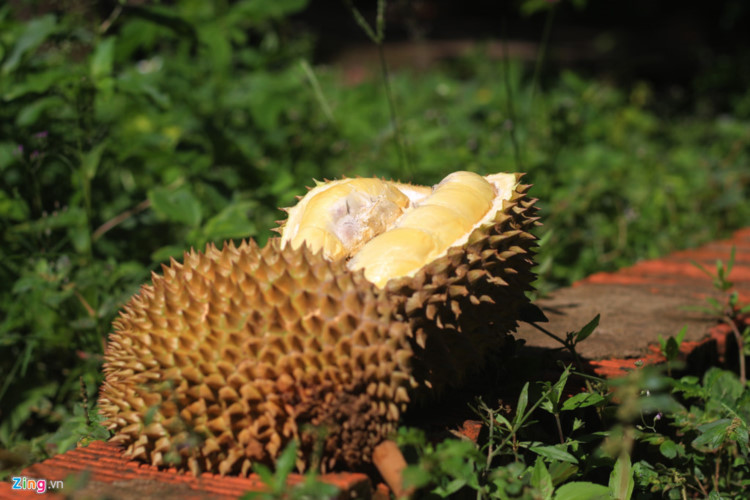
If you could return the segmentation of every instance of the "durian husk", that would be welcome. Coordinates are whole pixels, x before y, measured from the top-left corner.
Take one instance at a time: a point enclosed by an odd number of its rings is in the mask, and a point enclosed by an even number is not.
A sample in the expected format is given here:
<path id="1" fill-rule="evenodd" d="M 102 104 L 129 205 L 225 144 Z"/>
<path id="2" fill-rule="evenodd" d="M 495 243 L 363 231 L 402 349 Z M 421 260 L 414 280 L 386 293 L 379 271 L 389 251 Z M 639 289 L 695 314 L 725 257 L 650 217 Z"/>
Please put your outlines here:
<path id="1" fill-rule="evenodd" d="M 532 282 L 537 278 L 532 271 L 537 239 L 530 231 L 538 225 L 536 200 L 528 197 L 529 185 L 520 183 L 523 174 L 516 174 L 517 183 L 510 198 L 506 200 L 490 222 L 474 229 L 464 245 L 451 247 L 444 255 L 426 264 L 415 275 L 392 279 L 385 285 L 385 290 L 395 309 L 395 320 L 409 323 L 413 353 L 412 374 L 420 384 L 420 395 L 438 396 L 444 388 L 462 386 L 467 376 L 482 369 L 499 354 L 512 338 L 509 334 L 517 328 L 521 310 L 530 303 L 527 293 L 533 290 Z"/>
<path id="2" fill-rule="evenodd" d="M 261 250 L 252 242 L 186 253 L 182 265 L 174 261 L 134 296 L 117 319 L 105 354 L 104 377 L 99 406 L 107 420 L 105 425 L 116 432 L 113 440 L 125 446 L 125 456 L 160 466 L 168 465 L 223 474 L 248 474 L 254 462 L 271 464 L 284 446 L 294 439 L 301 443 L 297 464 L 300 470 L 313 465 L 325 471 L 335 467 L 353 467 L 370 459 L 373 448 L 392 432 L 409 400 L 408 388 L 415 383 L 410 374 L 411 349 L 407 324 L 393 322 L 393 304 L 360 273 L 348 272 L 342 263 L 331 262 L 305 249 L 281 248 L 275 239 Z M 312 463 L 316 446 L 320 448 L 320 463 Z"/>

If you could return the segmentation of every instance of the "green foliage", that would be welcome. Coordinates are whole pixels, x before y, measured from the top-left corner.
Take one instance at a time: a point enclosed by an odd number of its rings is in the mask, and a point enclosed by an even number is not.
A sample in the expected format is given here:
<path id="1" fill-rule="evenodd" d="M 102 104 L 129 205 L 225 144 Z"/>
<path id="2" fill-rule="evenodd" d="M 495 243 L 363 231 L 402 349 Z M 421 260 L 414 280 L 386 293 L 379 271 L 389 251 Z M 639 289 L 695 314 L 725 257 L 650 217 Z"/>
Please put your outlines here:
<path id="1" fill-rule="evenodd" d="M 264 243 L 280 213 L 312 179 L 375 174 L 429 185 L 456 169 L 486 172 L 525 170 L 541 205 L 545 226 L 540 232 L 539 288 L 544 291 L 590 274 L 708 240 L 742 225 L 750 218 L 747 119 L 728 116 L 656 113 L 657 95 L 645 82 L 623 89 L 567 71 L 542 83 L 521 64 L 492 62 L 481 49 L 442 67 L 416 74 L 404 71 L 392 76 L 386 92 L 378 79 L 355 86 L 345 85 L 338 70 L 310 65 L 312 37 L 291 23 L 288 16 L 306 7 L 306 0 L 256 0 L 220 1 L 182 0 L 168 4 L 113 3 L 111 13 L 76 8 L 20 20 L 9 3 L 0 7 L 0 279 L 7 285 L 0 289 L 0 447 L 37 460 L 85 440 L 105 437 L 94 408 L 105 341 L 117 311 L 163 261 L 210 242 L 251 237 Z M 614 483 L 622 494 L 627 473 L 623 455 L 598 456 L 589 443 L 601 440 L 586 414 L 611 412 L 610 396 L 596 385 L 568 398 L 563 378 L 550 386 L 526 385 L 513 418 L 480 406 L 492 426 L 494 444 L 472 452 L 466 443 L 426 447 L 423 456 L 439 456 L 413 484 L 436 484 L 442 494 L 469 488 L 499 495 L 599 494 L 606 481 L 594 474 L 598 467 L 620 472 Z M 731 439 L 743 441 L 743 418 L 724 413 L 693 428 L 700 449 L 727 455 Z M 690 482 L 680 462 L 650 471 L 637 460 L 633 469 L 674 490 Z M 678 461 L 693 445 L 671 435 L 659 444 L 660 453 Z M 530 438 L 538 414 L 553 419 L 556 433 Z M 565 338 L 572 351 L 596 326 L 596 320 Z M 361 21 L 382 42 L 384 15 Z M 530 0 L 523 7 L 528 14 L 553 6 Z"/>
<path id="2" fill-rule="evenodd" d="M 687 325 L 685 325 L 676 336 L 670 336 L 665 339 L 660 333 L 658 336 L 661 354 L 665 357 L 668 376 L 671 376 L 671 371 L 673 366 L 678 358 L 680 352 L 680 348 L 687 332 Z"/>
<path id="3" fill-rule="evenodd" d="M 733 289 L 734 283 L 728 280 L 734 265 L 736 247 L 732 246 L 729 260 L 726 265 L 718 258 L 716 262 L 716 273 L 713 274 L 698 262 L 692 261 L 695 266 L 712 279 L 714 288 L 724 295 L 725 304 L 712 297 L 706 297 L 707 306 L 694 308 L 716 317 L 732 329 L 738 348 L 738 367 L 741 383 L 745 384 L 747 379 L 746 368 L 746 356 L 750 354 L 750 326 L 746 326 L 741 333 L 739 329 L 739 316 L 750 312 L 750 304 L 741 307 L 739 303 L 739 292 Z"/>
<path id="4" fill-rule="evenodd" d="M 0 223 L 2 230 L 0 277 L 7 286 L 0 289 L 0 447 L 13 449 L 32 437 L 46 440 L 35 452 L 43 456 L 65 450 L 89 432 L 77 408 L 79 378 L 83 378 L 92 400 L 101 381 L 100 369 L 105 340 L 116 312 L 163 261 L 191 247 L 232 238 L 268 237 L 257 228 L 271 228 L 276 205 L 293 201 L 293 187 L 318 174 L 332 135 L 299 71 L 298 60 L 310 50 L 307 36 L 289 36 L 285 16 L 304 8 L 306 1 L 254 1 L 226 2 L 181 1 L 173 7 L 116 5 L 108 19 L 98 20 L 96 12 L 52 13 L 23 22 L 14 19 L 10 5 L 0 7 L 0 45 L 9 49 L 0 55 Z M 102 428 L 92 434 L 107 437 Z"/>
<path id="5" fill-rule="evenodd" d="M 334 498 L 338 492 L 338 488 L 330 484 L 324 483 L 318 480 L 314 472 L 306 474 L 303 482 L 295 486 L 289 486 L 287 480 L 289 475 L 294 469 L 297 456 L 297 442 L 292 442 L 283 450 L 276 463 L 275 472 L 261 464 L 256 464 L 253 468 L 267 488 L 265 492 L 248 492 L 241 497 L 242 500 L 270 500 L 281 499 L 290 500 L 301 499 L 310 500 Z"/>
<path id="6" fill-rule="evenodd" d="M 653 426 L 640 426 L 639 440 L 656 446 L 663 459 L 650 462 L 642 461 L 637 464 L 637 478 L 640 486 L 654 492 L 662 492 L 670 498 L 684 498 L 685 494 L 719 494 L 724 498 L 742 498 L 750 482 L 750 466 L 748 460 L 748 423 L 750 416 L 750 390 L 746 384 L 742 384 L 734 373 L 711 367 L 701 379 L 690 375 L 673 381 L 673 391 L 683 402 L 677 410 L 659 417 L 672 427 L 668 433 Z M 659 421 L 659 427 L 665 425 Z"/>
<path id="7" fill-rule="evenodd" d="M 507 411 L 478 404 L 477 411 L 489 433 L 479 442 L 452 439 L 434 444 L 426 441 L 423 433 L 410 429 L 400 429 L 400 445 L 417 452 L 417 463 L 408 467 L 405 477 L 408 484 L 421 488 L 420 493 L 446 498 L 590 499 L 683 498 L 696 496 L 741 499 L 750 484 L 748 423 L 750 419 L 750 388 L 740 383 L 736 374 L 713 367 L 701 378 L 690 376 L 673 379 L 652 368 L 643 368 L 608 384 L 599 382 L 593 391 L 587 390 L 570 395 L 568 385 L 569 375 L 578 374 L 566 366 L 557 381 L 541 384 L 541 392 L 530 399 L 528 382 L 524 386 L 511 418 L 504 415 Z M 543 414 L 556 412 L 564 416 L 559 427 L 564 436 L 561 444 Z"/>

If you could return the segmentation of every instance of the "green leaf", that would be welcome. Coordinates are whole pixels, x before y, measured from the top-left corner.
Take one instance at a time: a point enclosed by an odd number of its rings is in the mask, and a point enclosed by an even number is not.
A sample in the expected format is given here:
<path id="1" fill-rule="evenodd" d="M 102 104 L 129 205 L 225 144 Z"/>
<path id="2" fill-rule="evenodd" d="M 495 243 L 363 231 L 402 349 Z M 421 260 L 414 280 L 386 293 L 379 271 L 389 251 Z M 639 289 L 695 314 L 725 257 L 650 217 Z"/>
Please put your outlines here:
<path id="1" fill-rule="evenodd" d="M 42 94 L 49 91 L 54 87 L 60 88 L 77 77 L 76 73 L 69 68 L 52 68 L 48 70 L 27 75 L 23 81 L 10 87 L 10 89 L 2 96 L 3 100 L 10 101 L 29 94 L 34 93 Z"/>
<path id="2" fill-rule="evenodd" d="M 494 415 L 495 421 L 509 430 L 513 429 L 514 427 L 508 419 L 504 416 L 498 413 Z M 515 422 L 515 417 L 514 420 Z"/>
<path id="3" fill-rule="evenodd" d="M 663 354 L 668 361 L 672 361 L 676 359 L 679 353 L 679 347 L 677 342 L 674 337 L 671 336 L 667 339 Z"/>
<path id="4" fill-rule="evenodd" d="M 276 471 L 274 483 L 274 488 L 276 491 L 280 491 L 286 483 L 287 478 L 294 468 L 297 455 L 297 443 L 293 441 L 287 445 L 278 458 L 276 462 Z"/>
<path id="5" fill-rule="evenodd" d="M 633 472 L 629 455 L 624 452 L 618 459 L 610 476 L 609 483 L 609 491 L 613 498 L 619 500 L 630 500 L 634 487 L 634 483 Z"/>
<path id="6" fill-rule="evenodd" d="M 533 486 L 542 494 L 541 498 L 544 500 L 550 500 L 554 491 L 554 488 L 551 475 L 547 469 L 541 456 L 536 459 L 531 478 L 532 487 Z"/>
<path id="7" fill-rule="evenodd" d="M 278 19 L 302 10 L 308 4 L 308 0 L 244 0 L 236 5 L 234 15 L 241 15 L 257 24 L 270 19 Z"/>
<path id="8" fill-rule="evenodd" d="M 561 408 L 562 411 L 574 410 L 580 408 L 596 405 L 605 400 L 604 397 L 597 393 L 582 392 L 584 393 L 579 393 L 567 399 L 563 404 Z"/>
<path id="9" fill-rule="evenodd" d="M 59 108 L 65 105 L 65 101 L 60 96 L 47 96 L 35 100 L 25 106 L 19 111 L 15 121 L 16 125 L 20 127 L 28 127 L 36 123 L 42 114 L 49 109 Z"/>
<path id="10" fill-rule="evenodd" d="M 575 336 L 575 342 L 577 343 L 582 341 L 589 337 L 595 330 L 598 326 L 600 321 L 600 314 L 597 314 L 594 318 L 581 329 L 579 331 Z"/>
<path id="11" fill-rule="evenodd" d="M 253 236 L 257 233 L 256 225 L 248 218 L 248 214 L 256 205 L 252 202 L 235 202 L 226 207 L 220 212 L 207 221 L 202 230 L 202 234 L 205 239 L 211 241 L 234 238 L 245 238 Z"/>
<path id="12" fill-rule="evenodd" d="M 120 75 L 116 78 L 118 90 L 139 96 L 144 96 L 149 99 L 161 109 L 168 109 L 171 105 L 171 99 L 169 94 L 162 91 L 145 75 L 134 72 L 127 72 Z"/>
<path id="13" fill-rule="evenodd" d="M 712 297 L 707 297 L 706 300 L 713 307 L 715 311 L 721 311 L 723 308 L 720 302 L 716 299 Z"/>
<path id="14" fill-rule="evenodd" d="M 95 146 L 90 150 L 82 155 L 81 163 L 82 173 L 87 180 L 92 180 L 95 176 L 99 166 L 102 154 L 107 146 L 107 142 L 101 142 Z"/>
<path id="15" fill-rule="evenodd" d="M 544 399 L 540 405 L 542 409 L 550 413 L 554 413 L 558 412 L 563 391 L 570 373 L 571 366 L 567 366 L 556 383 L 550 386 L 549 382 L 544 382 L 545 390 Z"/>
<path id="16" fill-rule="evenodd" d="M 688 325 L 685 325 L 680 331 L 677 336 L 676 339 L 678 346 L 680 346 L 684 340 L 685 337 L 688 329 Z"/>
<path id="17" fill-rule="evenodd" d="M 750 439 L 747 426 L 744 422 L 740 423 L 740 419 L 735 419 L 735 428 L 732 432 L 731 439 L 736 442 L 739 446 L 742 454 L 746 456 L 748 455 L 748 446 Z"/>
<path id="18" fill-rule="evenodd" d="M 697 449 L 704 449 L 708 451 L 717 451 L 726 439 L 732 419 L 720 419 L 697 427 L 697 430 L 702 434 L 692 441 L 691 445 Z"/>
<path id="19" fill-rule="evenodd" d="M 519 396 L 515 414 L 513 418 L 513 427 L 517 429 L 519 426 L 524 416 L 525 411 L 528 404 L 528 396 L 529 382 L 526 382 L 523 387 Z"/>
<path id="20" fill-rule="evenodd" d="M 273 473 L 270 468 L 263 464 L 256 462 L 253 466 L 253 471 L 260 476 L 262 482 L 271 487 L 274 483 L 274 477 Z"/>
<path id="21" fill-rule="evenodd" d="M 80 224 L 68 228 L 68 234 L 77 253 L 84 254 L 88 252 L 91 244 L 91 236 L 89 227 L 85 224 Z"/>
<path id="22" fill-rule="evenodd" d="M 450 481 L 444 486 L 437 486 L 433 492 L 444 498 L 449 497 L 455 493 L 466 485 L 466 480 L 462 478 L 457 478 Z"/>
<path id="23" fill-rule="evenodd" d="M 713 274 L 709 271 L 708 272 L 707 268 L 700 263 L 692 259 L 690 261 L 694 266 L 700 270 L 705 274 L 711 279 L 713 280 L 715 278 Z"/>
<path id="24" fill-rule="evenodd" d="M 605 486 L 589 482 L 571 482 L 560 487 L 556 492 L 553 500 L 610 500 L 609 488 Z"/>
<path id="25" fill-rule="evenodd" d="M 726 276 L 728 277 L 732 270 L 735 262 L 736 247 L 733 245 L 730 252 L 730 258 L 728 263 L 726 267 Z"/>
<path id="26" fill-rule="evenodd" d="M 675 458 L 678 454 L 683 456 L 684 452 L 683 446 L 679 445 L 670 439 L 665 439 L 659 446 L 659 450 L 661 454 L 665 457 L 670 459 Z"/>
<path id="27" fill-rule="evenodd" d="M 0 423 L 0 442 L 8 442 L 12 434 L 29 421 L 29 418 L 49 401 L 54 395 L 59 385 L 59 381 L 53 380 L 46 384 L 33 386 L 25 390 L 21 396 L 19 404 L 12 405 Z"/>
<path id="28" fill-rule="evenodd" d="M 743 393 L 744 387 L 740 382 L 738 377 L 732 372 L 720 369 L 715 367 L 708 370 L 704 376 L 703 383 L 707 398 L 717 400 L 729 406 L 734 406 Z"/>
<path id="29" fill-rule="evenodd" d="M 407 487 L 411 487 L 420 488 L 428 484 L 431 480 L 431 476 L 429 472 L 422 467 L 414 465 L 416 466 L 407 466 L 403 473 L 404 485 Z"/>
<path id="30" fill-rule="evenodd" d="M 566 481 L 578 471 L 578 466 L 571 463 L 554 460 L 549 463 L 548 469 L 554 485 L 558 485 Z"/>
<path id="31" fill-rule="evenodd" d="M 199 225 L 202 218 L 202 211 L 200 203 L 186 187 L 181 188 L 175 191 L 160 187 L 149 190 L 148 197 L 154 210 L 170 220 L 194 227 Z"/>
<path id="32" fill-rule="evenodd" d="M 557 460 L 570 463 L 577 464 L 579 460 L 574 456 L 564 449 L 562 447 L 566 445 L 555 445 L 551 446 L 530 446 L 529 450 L 541 456 L 551 460 Z"/>
<path id="33" fill-rule="evenodd" d="M 11 142 L 0 142 L 0 173 L 4 170 L 9 166 L 16 162 L 20 155 L 18 148 L 18 145 Z"/>
<path id="34" fill-rule="evenodd" d="M 94 81 L 98 81 L 106 77 L 110 77 L 112 73 L 113 68 L 115 41 L 115 37 L 107 37 L 99 42 L 94 50 L 91 60 L 90 69 L 90 75 Z"/>
<path id="35" fill-rule="evenodd" d="M 50 14 L 45 15 L 31 20 L 26 26 L 24 30 L 18 39 L 13 49 L 2 67 L 2 73 L 6 75 L 15 70 L 20 63 L 22 58 L 26 53 L 35 49 L 40 46 L 45 39 L 55 31 L 56 27 L 56 19 L 54 15 Z"/>

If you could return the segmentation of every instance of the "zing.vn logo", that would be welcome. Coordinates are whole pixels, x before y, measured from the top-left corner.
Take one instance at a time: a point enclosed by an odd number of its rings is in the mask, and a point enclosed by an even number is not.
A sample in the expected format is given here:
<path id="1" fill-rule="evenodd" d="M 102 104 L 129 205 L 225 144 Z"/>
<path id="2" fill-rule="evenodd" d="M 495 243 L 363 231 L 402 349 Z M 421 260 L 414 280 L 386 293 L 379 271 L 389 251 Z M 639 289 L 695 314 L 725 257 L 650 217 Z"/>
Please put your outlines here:
<path id="1" fill-rule="evenodd" d="M 49 481 L 42 479 L 33 479 L 25 477 L 12 477 L 12 490 L 31 490 L 41 494 L 46 492 L 48 487 L 56 489 L 63 489 L 63 480 Z"/>

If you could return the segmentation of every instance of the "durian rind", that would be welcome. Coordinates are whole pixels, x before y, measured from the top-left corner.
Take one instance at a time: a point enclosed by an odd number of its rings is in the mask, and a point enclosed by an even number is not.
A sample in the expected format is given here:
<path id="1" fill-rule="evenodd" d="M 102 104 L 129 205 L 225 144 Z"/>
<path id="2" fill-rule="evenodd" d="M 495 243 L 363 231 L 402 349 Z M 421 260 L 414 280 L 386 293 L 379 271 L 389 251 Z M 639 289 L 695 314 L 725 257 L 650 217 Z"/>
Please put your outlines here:
<path id="1" fill-rule="evenodd" d="M 537 238 L 530 232 L 538 223 L 536 200 L 527 196 L 530 186 L 519 183 L 523 174 L 515 174 L 512 184 L 505 179 L 504 184 L 509 191 L 499 205 L 470 232 L 462 244 L 449 248 L 446 253 L 422 267 L 413 275 L 390 280 L 384 287 L 396 308 L 396 319 L 409 323 L 412 334 L 414 357 L 412 365 L 413 375 L 426 390 L 422 394 L 438 394 L 447 386 L 461 386 L 468 374 L 482 368 L 509 340 L 509 333 L 516 329 L 521 308 L 530 303 L 526 293 L 532 290 L 534 257 Z"/>
<path id="2" fill-rule="evenodd" d="M 351 273 L 340 263 L 328 261 L 306 249 L 281 248 L 276 239 L 261 250 L 252 242 L 186 253 L 182 264 L 173 261 L 132 299 L 115 322 L 106 353 L 100 405 L 107 427 L 117 432 L 113 439 L 126 447 L 125 456 L 158 465 L 169 465 L 224 474 L 248 474 L 254 462 L 271 464 L 285 445 L 295 439 L 301 442 L 297 467 L 307 468 L 317 436 L 312 427 L 326 429 L 321 467 L 352 466 L 369 460 L 374 447 L 392 432 L 409 399 L 411 349 L 406 324 L 392 323 L 392 303 L 360 273 Z"/>

